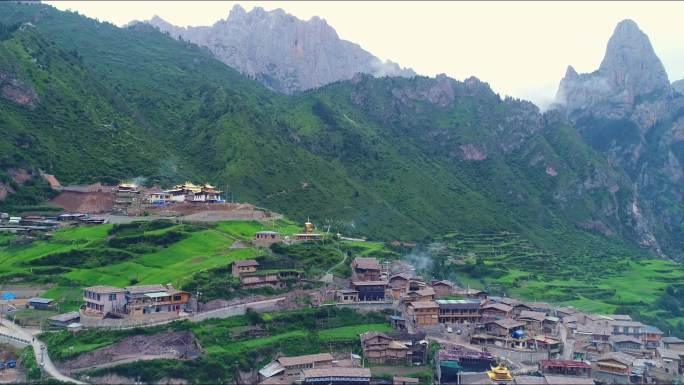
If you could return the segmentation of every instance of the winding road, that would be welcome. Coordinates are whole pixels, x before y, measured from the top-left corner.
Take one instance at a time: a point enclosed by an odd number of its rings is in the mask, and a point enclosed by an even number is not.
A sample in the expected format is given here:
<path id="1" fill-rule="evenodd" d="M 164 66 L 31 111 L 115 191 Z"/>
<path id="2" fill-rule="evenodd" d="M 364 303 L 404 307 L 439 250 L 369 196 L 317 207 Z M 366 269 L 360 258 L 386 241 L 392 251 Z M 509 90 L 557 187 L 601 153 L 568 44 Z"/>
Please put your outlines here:
<path id="1" fill-rule="evenodd" d="M 8 320 L 3 319 L 0 325 L 0 332 L 23 339 L 30 342 L 33 348 L 36 359 L 39 365 L 41 365 L 43 371 L 53 378 L 59 381 L 77 384 L 86 384 L 86 383 L 64 375 L 56 368 L 49 357 L 47 349 L 45 347 L 42 356 L 41 351 L 45 345 L 30 333 L 14 323 Z"/>

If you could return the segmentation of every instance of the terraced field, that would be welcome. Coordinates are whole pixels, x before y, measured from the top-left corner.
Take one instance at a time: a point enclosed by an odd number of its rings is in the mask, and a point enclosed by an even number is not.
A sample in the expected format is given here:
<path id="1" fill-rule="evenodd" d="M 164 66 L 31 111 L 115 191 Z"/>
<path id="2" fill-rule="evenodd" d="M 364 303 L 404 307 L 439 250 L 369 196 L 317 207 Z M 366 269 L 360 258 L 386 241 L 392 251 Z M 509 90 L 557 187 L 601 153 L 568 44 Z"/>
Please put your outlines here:
<path id="1" fill-rule="evenodd" d="M 253 258 L 265 252 L 260 249 L 250 247 L 232 248 L 234 242 L 251 240 L 256 231 L 272 229 L 269 224 L 236 221 L 219 223 L 214 226 L 206 225 L 169 224 L 148 229 L 139 226 L 116 232 L 115 226 L 109 225 L 73 227 L 59 230 L 50 238 L 38 240 L 26 246 L 10 246 L 8 236 L 0 244 L 0 281 L 16 284 L 48 284 L 54 286 L 43 295 L 62 301 L 61 311 L 74 309 L 81 303 L 81 289 L 86 286 L 99 285 L 125 286 L 135 284 L 172 283 L 179 286 L 196 272 L 226 266 L 237 260 Z M 299 230 L 291 222 L 275 222 L 277 230 L 287 234 Z"/>
<path id="2" fill-rule="evenodd" d="M 502 232 L 475 234 L 450 234 L 430 246 L 428 251 L 434 260 L 433 274 L 473 287 L 485 287 L 495 294 L 502 294 L 572 306 L 591 312 L 611 313 L 628 308 L 637 310 L 645 316 L 659 316 L 672 324 L 679 322 L 681 318 L 663 314 L 656 304 L 667 286 L 684 283 L 684 267 L 680 264 L 666 260 L 647 258 L 637 255 L 623 254 L 619 249 L 598 256 L 585 254 L 580 251 L 570 251 L 563 256 L 544 252 L 518 234 Z"/>

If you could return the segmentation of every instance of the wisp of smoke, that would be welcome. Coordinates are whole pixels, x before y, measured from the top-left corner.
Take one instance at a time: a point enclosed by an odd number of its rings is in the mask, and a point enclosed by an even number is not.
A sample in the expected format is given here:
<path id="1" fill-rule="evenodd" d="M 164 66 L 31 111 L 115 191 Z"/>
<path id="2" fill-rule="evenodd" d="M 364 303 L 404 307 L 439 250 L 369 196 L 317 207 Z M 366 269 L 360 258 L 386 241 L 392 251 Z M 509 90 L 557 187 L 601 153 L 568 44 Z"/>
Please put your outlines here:
<path id="1" fill-rule="evenodd" d="M 133 178 L 132 182 L 137 186 L 144 186 L 147 180 L 147 178 L 140 176 Z"/>
<path id="2" fill-rule="evenodd" d="M 421 251 L 415 251 L 408 254 L 405 258 L 408 263 L 415 267 L 416 271 L 431 271 L 433 265 L 433 261 L 429 254 Z"/>

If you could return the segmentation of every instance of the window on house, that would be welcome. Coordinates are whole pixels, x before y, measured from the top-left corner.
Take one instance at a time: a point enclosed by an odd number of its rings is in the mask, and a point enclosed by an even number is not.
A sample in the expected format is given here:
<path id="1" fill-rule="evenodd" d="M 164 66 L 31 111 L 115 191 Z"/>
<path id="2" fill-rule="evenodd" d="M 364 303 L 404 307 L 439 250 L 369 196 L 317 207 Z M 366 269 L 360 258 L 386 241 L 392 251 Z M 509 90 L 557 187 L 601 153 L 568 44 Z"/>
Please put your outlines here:
<path id="1" fill-rule="evenodd" d="M 116 299 L 116 294 L 109 294 L 109 300 L 111 301 L 115 301 Z"/>

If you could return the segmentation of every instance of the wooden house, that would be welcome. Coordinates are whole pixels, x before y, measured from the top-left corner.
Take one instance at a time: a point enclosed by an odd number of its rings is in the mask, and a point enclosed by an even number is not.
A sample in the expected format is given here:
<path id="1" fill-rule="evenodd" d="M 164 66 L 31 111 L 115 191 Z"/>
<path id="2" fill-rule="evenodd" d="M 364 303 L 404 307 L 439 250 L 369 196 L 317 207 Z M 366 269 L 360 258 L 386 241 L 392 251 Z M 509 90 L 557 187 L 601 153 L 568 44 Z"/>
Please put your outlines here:
<path id="1" fill-rule="evenodd" d="M 611 345 L 613 351 L 618 352 L 638 352 L 644 348 L 643 342 L 639 339 L 632 336 L 626 335 L 615 335 L 609 337 L 609 342 Z"/>
<path id="2" fill-rule="evenodd" d="M 528 339 L 527 343 L 527 347 L 532 350 L 548 352 L 549 356 L 554 356 L 561 353 L 561 349 L 562 345 L 559 339 L 546 336 L 542 335 L 537 335 Z"/>
<path id="3" fill-rule="evenodd" d="M 50 310 L 55 308 L 55 303 L 54 299 L 45 298 L 39 297 L 31 297 L 27 301 L 26 307 L 30 309 L 39 310 Z"/>
<path id="4" fill-rule="evenodd" d="M 408 301 L 429 301 L 435 299 L 435 292 L 432 287 L 426 287 L 418 290 L 412 290 L 406 293 L 406 297 Z"/>
<path id="5" fill-rule="evenodd" d="M 240 277 L 241 287 L 247 290 L 268 287 L 275 289 L 281 289 L 286 286 L 278 277 L 277 273 L 267 273 L 269 274 L 248 275 Z"/>
<path id="6" fill-rule="evenodd" d="M 352 289 L 358 291 L 358 297 L 359 301 L 385 301 L 385 291 L 387 287 L 387 281 L 353 281 L 352 284 Z"/>
<path id="7" fill-rule="evenodd" d="M 542 332 L 542 325 L 546 317 L 545 313 L 530 311 L 526 310 L 522 310 L 516 319 L 525 323 L 526 325 L 526 330 L 527 330 L 534 334 L 538 334 Z"/>
<path id="8" fill-rule="evenodd" d="M 263 247 L 268 247 L 274 243 L 278 243 L 282 241 L 282 237 L 278 232 L 270 231 L 260 231 L 255 233 L 253 242 L 256 246 Z"/>
<path id="9" fill-rule="evenodd" d="M 676 351 L 660 347 L 656 349 L 655 357 L 661 362 L 663 367 L 667 369 L 665 373 L 677 375 L 680 374 L 684 374 L 684 352 Z"/>
<path id="10" fill-rule="evenodd" d="M 302 385 L 346 385 L 350 384 L 359 385 L 369 385 L 371 380 L 371 371 L 369 368 L 349 367 L 331 367 L 327 368 L 304 369 L 302 372 L 301 381 Z"/>
<path id="11" fill-rule="evenodd" d="M 232 273 L 233 277 L 240 277 L 246 274 L 256 273 L 258 268 L 259 264 L 256 260 L 250 259 L 249 260 L 235 261 L 232 265 Z"/>
<path id="12" fill-rule="evenodd" d="M 548 317 L 549 315 L 553 316 L 553 307 L 549 304 L 545 302 L 526 302 L 526 304 L 532 311 L 545 313 Z"/>
<path id="13" fill-rule="evenodd" d="M 439 309 L 438 316 L 438 320 L 440 324 L 474 324 L 480 320 L 480 300 L 465 299 L 463 300 L 436 300 Z"/>
<path id="14" fill-rule="evenodd" d="M 453 294 L 453 295 L 460 296 L 467 298 L 474 299 L 486 300 L 489 294 L 485 291 L 475 289 L 467 288 L 465 289 L 454 289 Z"/>
<path id="15" fill-rule="evenodd" d="M 344 289 L 335 291 L 335 300 L 340 303 L 353 303 L 359 301 L 359 293 L 357 290 L 349 289 Z"/>
<path id="16" fill-rule="evenodd" d="M 383 333 L 375 332 L 367 332 L 360 335 L 364 358 L 370 362 L 377 364 L 385 364 L 389 363 L 396 364 L 405 364 L 410 363 L 408 354 L 409 350 L 407 346 Z"/>
<path id="17" fill-rule="evenodd" d="M 656 327 L 647 325 L 641 329 L 641 338 L 644 343 L 644 347 L 647 349 L 655 349 L 659 347 L 661 343 L 663 336 L 663 332 Z"/>
<path id="18" fill-rule="evenodd" d="M 482 306 L 482 313 L 483 317 L 487 318 L 498 319 L 511 318 L 513 308 L 510 306 L 502 303 L 494 302 L 488 302 Z"/>
<path id="19" fill-rule="evenodd" d="M 627 354 L 620 352 L 611 352 L 602 355 L 596 360 L 593 372 L 593 378 L 599 381 L 607 383 L 611 383 L 628 384 L 632 382 L 630 379 L 635 358 Z"/>
<path id="20" fill-rule="evenodd" d="M 398 273 L 393 275 L 389 279 L 389 286 L 391 290 L 393 297 L 398 298 L 404 293 L 408 291 L 411 279 L 411 275 L 404 273 Z"/>
<path id="21" fill-rule="evenodd" d="M 431 285 L 437 297 L 444 297 L 452 295 L 455 286 L 452 282 L 445 280 L 441 280 L 439 281 L 432 281 Z"/>
<path id="22" fill-rule="evenodd" d="M 566 317 L 573 316 L 577 313 L 578 313 L 577 309 L 576 309 L 572 307 L 562 307 L 555 310 L 555 315 L 560 318 L 562 319 Z"/>
<path id="23" fill-rule="evenodd" d="M 525 323 L 509 318 L 504 319 L 489 321 L 485 323 L 485 328 L 488 333 L 496 336 L 505 337 L 509 336 L 514 332 L 520 330 L 524 330 Z"/>
<path id="24" fill-rule="evenodd" d="M 547 375 L 554 375 L 575 377 L 590 378 L 591 376 L 591 366 L 583 361 L 549 359 L 547 360 L 540 360 L 538 364 L 540 373 Z"/>
<path id="25" fill-rule="evenodd" d="M 543 322 L 542 323 L 542 333 L 546 334 L 555 335 L 559 333 L 559 330 L 560 320 L 558 317 L 550 316 L 546 316 Z"/>
<path id="26" fill-rule="evenodd" d="M 332 367 L 333 356 L 329 353 L 321 353 L 319 354 L 315 354 L 287 357 L 283 356 L 276 359 L 276 362 L 282 367 L 285 378 L 292 379 L 293 382 L 299 379 L 303 370 L 308 369 L 326 367 Z"/>
<path id="27" fill-rule="evenodd" d="M 684 352 L 684 340 L 681 339 L 677 337 L 671 336 L 666 336 L 661 339 L 663 344 L 666 349 L 672 350 L 680 352 Z"/>
<path id="28" fill-rule="evenodd" d="M 353 279 L 360 281 L 379 281 L 382 269 L 380 264 L 376 258 L 366 258 L 356 257 L 352 263 L 352 269 Z"/>
<path id="29" fill-rule="evenodd" d="M 641 333 L 641 329 L 646 326 L 637 321 L 617 320 L 609 323 L 612 328 L 612 335 L 630 335 L 639 337 Z"/>
<path id="30" fill-rule="evenodd" d="M 433 301 L 419 301 L 417 302 L 410 302 L 406 309 L 407 317 L 415 325 L 419 327 L 437 325 L 439 322 L 439 307 L 437 303 Z"/>

